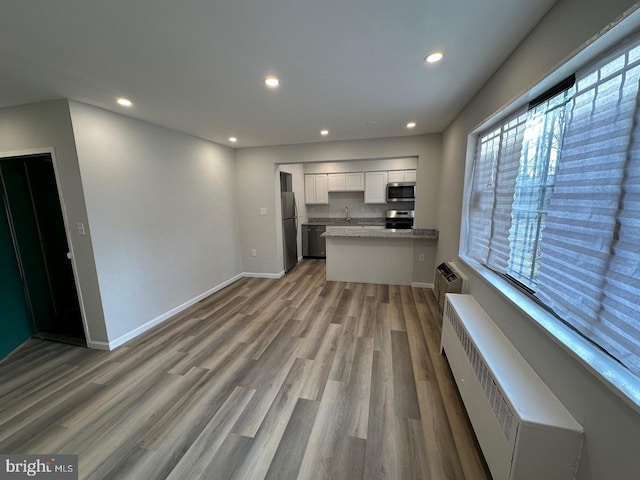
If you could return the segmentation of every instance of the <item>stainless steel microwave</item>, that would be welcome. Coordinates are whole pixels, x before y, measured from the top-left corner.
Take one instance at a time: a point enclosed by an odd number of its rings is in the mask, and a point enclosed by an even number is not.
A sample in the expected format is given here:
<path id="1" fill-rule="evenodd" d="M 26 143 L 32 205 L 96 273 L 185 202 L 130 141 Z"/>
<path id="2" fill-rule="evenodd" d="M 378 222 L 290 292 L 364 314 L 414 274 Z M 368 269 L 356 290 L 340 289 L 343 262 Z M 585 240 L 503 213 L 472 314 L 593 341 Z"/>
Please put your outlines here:
<path id="1" fill-rule="evenodd" d="M 415 182 L 399 182 L 397 183 L 388 183 L 386 189 L 386 198 L 387 202 L 415 202 L 415 190 L 416 186 Z"/>

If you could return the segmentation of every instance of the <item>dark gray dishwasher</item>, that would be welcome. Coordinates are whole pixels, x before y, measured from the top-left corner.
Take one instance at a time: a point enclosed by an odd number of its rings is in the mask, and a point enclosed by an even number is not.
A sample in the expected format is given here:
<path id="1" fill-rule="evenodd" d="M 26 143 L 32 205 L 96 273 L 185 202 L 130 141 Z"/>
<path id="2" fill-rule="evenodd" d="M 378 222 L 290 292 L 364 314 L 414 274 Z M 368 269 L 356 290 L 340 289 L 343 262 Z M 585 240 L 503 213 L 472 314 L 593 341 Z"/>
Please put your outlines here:
<path id="1" fill-rule="evenodd" d="M 303 255 L 304 258 L 326 258 L 326 242 L 325 238 L 320 236 L 326 231 L 326 225 L 316 225 L 302 224 L 302 231 Z"/>

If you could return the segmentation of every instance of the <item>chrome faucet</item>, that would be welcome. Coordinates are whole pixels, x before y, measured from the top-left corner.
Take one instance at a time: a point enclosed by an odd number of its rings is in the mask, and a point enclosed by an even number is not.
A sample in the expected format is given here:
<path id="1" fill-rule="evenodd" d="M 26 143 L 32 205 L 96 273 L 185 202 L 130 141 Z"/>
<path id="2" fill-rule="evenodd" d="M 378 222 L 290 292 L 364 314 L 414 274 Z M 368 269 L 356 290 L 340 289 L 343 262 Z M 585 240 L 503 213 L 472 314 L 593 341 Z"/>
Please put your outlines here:
<path id="1" fill-rule="evenodd" d="M 350 222 L 351 218 L 349 212 L 348 206 L 346 206 L 345 209 L 345 217 L 347 222 Z"/>

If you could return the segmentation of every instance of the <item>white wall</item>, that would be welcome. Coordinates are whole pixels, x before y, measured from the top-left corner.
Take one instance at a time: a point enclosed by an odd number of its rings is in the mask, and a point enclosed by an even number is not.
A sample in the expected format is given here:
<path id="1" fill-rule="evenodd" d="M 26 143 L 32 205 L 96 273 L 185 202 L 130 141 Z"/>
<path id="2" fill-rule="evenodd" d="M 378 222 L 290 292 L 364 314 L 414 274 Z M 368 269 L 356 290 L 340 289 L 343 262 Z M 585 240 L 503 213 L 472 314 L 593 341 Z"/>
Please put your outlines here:
<path id="1" fill-rule="evenodd" d="M 238 204 L 240 208 L 240 224 L 242 243 L 242 259 L 244 271 L 269 275 L 275 275 L 282 271 L 282 245 L 276 230 L 277 220 L 274 214 L 260 216 L 260 208 L 265 207 L 270 212 L 275 212 L 275 177 L 278 164 L 293 164 L 313 162 L 333 162 L 357 160 L 413 157 L 417 158 L 418 171 L 415 227 L 432 228 L 436 225 L 438 186 L 440 174 L 441 135 L 434 134 L 378 139 L 319 143 L 270 147 L 236 149 L 236 172 L 238 176 Z M 415 281 L 431 281 L 433 271 L 424 273 L 427 277 Z M 251 257 L 250 250 L 256 248 L 257 256 Z M 429 250 L 435 258 L 435 248 Z M 433 257 L 428 263 L 433 266 Z"/>
<path id="2" fill-rule="evenodd" d="M 76 102 L 69 103 L 85 197 L 106 326 L 111 346 L 117 345 L 164 319 L 178 309 L 224 284 L 241 272 L 237 223 L 235 168 L 233 149 Z"/>
<path id="3" fill-rule="evenodd" d="M 32 153 L 53 150 L 54 163 L 60 188 L 60 195 L 68 228 L 67 232 L 74 258 L 73 263 L 79 287 L 80 302 L 86 324 L 87 342 L 92 346 L 105 348 L 108 341 L 96 271 L 91 239 L 92 232 L 88 228 L 86 236 L 79 236 L 75 227 L 76 222 L 87 224 L 87 216 L 83 191 L 68 105 L 65 99 L 0 109 L 0 155 L 21 154 L 28 150 Z"/>
<path id="4" fill-rule="evenodd" d="M 437 214 L 439 231 L 437 262 L 457 257 L 460 234 L 461 213 L 467 141 L 469 132 L 541 81 L 576 52 L 584 47 L 635 3 L 627 0 L 560 0 L 528 37 L 444 132 L 441 177 L 442 195 Z M 583 480 L 602 479 L 636 479 L 640 470 L 640 456 L 636 453 L 640 434 L 640 413 L 630 407 L 560 346 L 497 292 L 469 269 L 465 268 L 470 280 L 470 292 L 487 311 L 541 377 L 584 427 L 586 431 L 586 438 L 578 477 Z M 539 90 L 550 85 L 541 85 Z"/>

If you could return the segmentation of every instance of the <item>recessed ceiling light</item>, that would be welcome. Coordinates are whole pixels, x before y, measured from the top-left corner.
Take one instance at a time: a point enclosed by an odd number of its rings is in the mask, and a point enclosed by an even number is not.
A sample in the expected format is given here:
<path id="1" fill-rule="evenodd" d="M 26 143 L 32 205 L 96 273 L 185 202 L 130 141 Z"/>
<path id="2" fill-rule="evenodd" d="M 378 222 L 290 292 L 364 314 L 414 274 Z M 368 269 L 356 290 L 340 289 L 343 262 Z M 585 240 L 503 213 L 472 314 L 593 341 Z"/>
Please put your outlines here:
<path id="1" fill-rule="evenodd" d="M 406 128 L 411 129 L 415 127 L 416 125 L 416 123 L 412 121 L 413 122 L 409 122 L 406 124 Z"/>
<path id="2" fill-rule="evenodd" d="M 132 102 L 129 99 L 121 97 L 116 100 L 118 104 L 124 107 L 130 107 L 132 106 Z"/>
<path id="3" fill-rule="evenodd" d="M 325 129 L 324 129 L 320 131 L 321 135 L 323 136 L 327 136 L 329 134 L 329 130 Z"/>
<path id="4" fill-rule="evenodd" d="M 228 139 L 231 143 L 235 143 L 237 142 L 237 138 L 232 136 Z"/>
<path id="5" fill-rule="evenodd" d="M 438 62 L 443 59 L 444 55 L 442 52 L 433 52 L 425 57 L 425 61 L 428 63 L 434 63 Z"/>
<path id="6" fill-rule="evenodd" d="M 279 85 L 279 80 L 277 77 L 273 76 L 269 76 L 264 79 L 264 82 L 268 88 L 277 88 Z"/>

